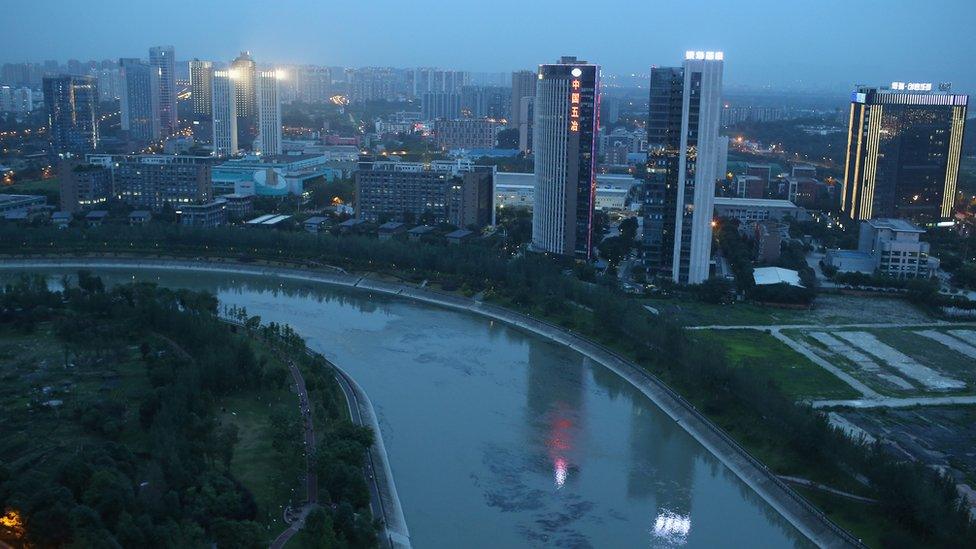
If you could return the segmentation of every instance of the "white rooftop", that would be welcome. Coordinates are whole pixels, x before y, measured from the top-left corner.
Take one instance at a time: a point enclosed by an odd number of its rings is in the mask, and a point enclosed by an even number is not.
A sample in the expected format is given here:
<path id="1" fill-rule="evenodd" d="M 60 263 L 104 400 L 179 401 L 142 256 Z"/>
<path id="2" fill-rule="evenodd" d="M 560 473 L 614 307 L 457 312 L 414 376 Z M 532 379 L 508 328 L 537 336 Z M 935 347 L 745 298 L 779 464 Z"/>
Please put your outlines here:
<path id="1" fill-rule="evenodd" d="M 786 283 L 798 287 L 803 287 L 800 282 L 799 275 L 797 271 L 776 267 L 764 267 L 754 269 L 753 273 L 756 286 Z"/>
<path id="2" fill-rule="evenodd" d="M 789 208 L 794 209 L 798 207 L 789 200 L 779 199 L 765 199 L 743 198 L 721 197 L 714 197 L 714 205 L 749 207 Z"/>

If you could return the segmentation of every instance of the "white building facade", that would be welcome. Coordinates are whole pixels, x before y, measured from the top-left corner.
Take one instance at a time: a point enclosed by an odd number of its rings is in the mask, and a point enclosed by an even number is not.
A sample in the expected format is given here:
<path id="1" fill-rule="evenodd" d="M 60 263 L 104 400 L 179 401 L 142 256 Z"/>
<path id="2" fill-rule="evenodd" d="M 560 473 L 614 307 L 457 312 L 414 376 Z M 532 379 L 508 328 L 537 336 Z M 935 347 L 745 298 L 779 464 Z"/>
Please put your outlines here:
<path id="1" fill-rule="evenodd" d="M 258 126 L 258 135 L 255 141 L 255 151 L 265 155 L 278 155 L 282 153 L 282 133 L 280 95 L 280 78 L 282 74 L 277 70 L 259 72 L 257 78 Z"/>
<path id="2" fill-rule="evenodd" d="M 231 156 L 237 154 L 238 150 L 237 131 L 237 98 L 236 81 L 233 71 L 221 70 L 213 72 L 211 96 L 212 100 L 213 152 L 214 156 Z"/>

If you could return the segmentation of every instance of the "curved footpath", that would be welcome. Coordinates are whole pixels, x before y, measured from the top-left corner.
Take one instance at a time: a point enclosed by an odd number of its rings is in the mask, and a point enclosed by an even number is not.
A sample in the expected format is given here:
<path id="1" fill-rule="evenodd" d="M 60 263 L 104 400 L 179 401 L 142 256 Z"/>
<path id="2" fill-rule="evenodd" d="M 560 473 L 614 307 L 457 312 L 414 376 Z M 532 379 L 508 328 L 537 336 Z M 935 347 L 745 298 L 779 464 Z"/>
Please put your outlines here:
<path id="1" fill-rule="evenodd" d="M 466 311 L 501 321 L 565 345 L 610 369 L 642 392 L 793 525 L 800 532 L 819 547 L 838 547 L 863 546 L 860 541 L 838 526 L 780 479 L 679 395 L 647 371 L 613 351 L 562 328 L 520 313 L 474 300 L 402 284 L 379 281 L 349 274 L 306 271 L 296 268 L 269 267 L 230 263 L 143 259 L 79 258 L 75 259 L 13 259 L 0 261 L 0 268 L 114 268 L 160 269 L 267 276 L 353 287 L 390 295 L 396 295 L 457 310 Z M 393 490 L 388 500 L 400 505 Z M 392 475 L 389 475 L 387 487 L 393 489 Z M 379 472 L 390 474 L 388 469 Z"/>

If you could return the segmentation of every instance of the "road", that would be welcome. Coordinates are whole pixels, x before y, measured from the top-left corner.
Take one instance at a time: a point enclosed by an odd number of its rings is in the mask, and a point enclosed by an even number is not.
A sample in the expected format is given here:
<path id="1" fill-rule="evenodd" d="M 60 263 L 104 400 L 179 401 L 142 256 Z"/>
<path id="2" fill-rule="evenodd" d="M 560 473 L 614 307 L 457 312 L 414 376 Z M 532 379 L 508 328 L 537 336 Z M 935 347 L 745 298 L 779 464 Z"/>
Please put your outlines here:
<path id="1" fill-rule="evenodd" d="M 921 397 L 862 399 L 840 400 L 816 400 L 811 402 L 812 408 L 826 408 L 847 407 L 863 409 L 868 408 L 902 408 L 918 406 L 936 406 L 969 405 L 976 404 L 976 394 L 967 396 Z"/>

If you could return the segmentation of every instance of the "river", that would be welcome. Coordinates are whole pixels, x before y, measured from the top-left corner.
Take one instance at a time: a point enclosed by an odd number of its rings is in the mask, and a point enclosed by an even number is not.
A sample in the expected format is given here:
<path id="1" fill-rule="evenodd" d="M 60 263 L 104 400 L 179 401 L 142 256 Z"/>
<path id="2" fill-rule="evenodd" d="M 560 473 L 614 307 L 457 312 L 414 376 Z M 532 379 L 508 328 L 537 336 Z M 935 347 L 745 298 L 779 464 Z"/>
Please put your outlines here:
<path id="1" fill-rule="evenodd" d="M 640 392 L 608 369 L 559 344 L 488 319 L 401 299 L 321 284 L 243 275 L 101 268 L 95 270 L 107 283 L 147 279 L 165 286 L 212 291 L 223 305 L 243 307 L 265 320 L 290 324 L 310 345 L 348 372 L 366 390 L 376 410 L 413 544 L 417 547 L 509 547 L 532 546 L 591 547 L 771 547 L 810 546 L 806 538 Z M 55 280 L 70 270 L 42 269 Z"/>

